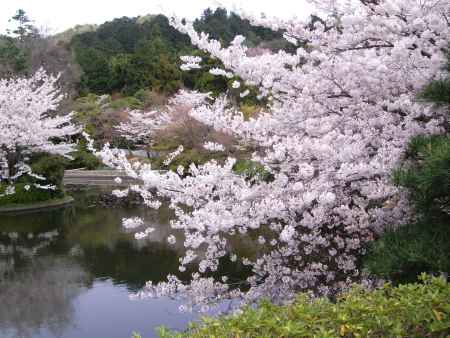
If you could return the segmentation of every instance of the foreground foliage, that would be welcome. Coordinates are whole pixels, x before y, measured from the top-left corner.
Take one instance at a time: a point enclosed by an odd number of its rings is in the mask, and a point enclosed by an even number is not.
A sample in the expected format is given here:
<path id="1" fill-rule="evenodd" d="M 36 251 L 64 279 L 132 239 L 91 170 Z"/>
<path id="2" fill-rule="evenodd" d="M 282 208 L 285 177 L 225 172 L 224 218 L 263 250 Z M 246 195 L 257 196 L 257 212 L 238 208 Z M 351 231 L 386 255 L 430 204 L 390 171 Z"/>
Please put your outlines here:
<path id="1" fill-rule="evenodd" d="M 421 277 L 423 284 L 410 284 L 393 287 L 387 284 L 381 288 L 371 291 L 356 286 L 346 293 L 339 297 L 335 303 L 325 298 L 321 298 L 310 301 L 306 294 L 301 294 L 292 305 L 284 306 L 276 306 L 266 301 L 262 302 L 258 308 L 245 308 L 241 314 L 215 318 L 204 318 L 201 324 L 192 324 L 191 328 L 185 333 L 171 332 L 164 328 L 159 330 L 160 337 L 164 338 L 239 337 L 345 337 L 446 337 L 450 329 L 450 284 L 441 278 L 425 276 Z"/>

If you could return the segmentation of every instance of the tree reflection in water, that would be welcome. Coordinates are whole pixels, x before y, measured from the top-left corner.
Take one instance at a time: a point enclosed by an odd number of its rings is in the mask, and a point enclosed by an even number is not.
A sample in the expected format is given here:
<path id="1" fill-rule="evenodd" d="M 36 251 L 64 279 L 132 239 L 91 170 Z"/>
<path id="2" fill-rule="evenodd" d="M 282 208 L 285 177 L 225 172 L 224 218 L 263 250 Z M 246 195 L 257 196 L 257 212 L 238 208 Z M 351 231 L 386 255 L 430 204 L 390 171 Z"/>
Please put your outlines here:
<path id="1" fill-rule="evenodd" d="M 11 337 L 30 337 L 42 328 L 46 329 L 56 336 L 60 336 L 67 327 L 71 325 L 74 312 L 73 299 L 82 292 L 87 276 L 80 266 L 66 258 L 54 257 L 33 257 L 33 262 L 17 272 L 0 275 L 0 328 L 6 330 L 3 334 L 10 331 Z"/>
<path id="2" fill-rule="evenodd" d="M 80 338 L 100 337 L 119 338 L 130 336 L 132 331 L 140 328 L 151 332 L 153 327 L 162 324 L 182 330 L 193 316 L 178 313 L 179 302 L 166 299 L 136 302 L 128 300 L 127 292 L 134 293 L 140 290 L 149 279 L 155 282 L 164 280 L 168 274 L 175 274 L 182 280 L 189 278 L 191 270 L 181 273 L 178 269 L 179 258 L 184 252 L 182 236 L 178 236 L 176 245 L 169 245 L 166 239 L 170 230 L 169 221 L 173 216 L 169 209 L 164 207 L 157 211 L 149 209 L 120 207 L 104 208 L 95 203 L 96 191 L 83 191 L 73 195 L 77 198 L 75 205 L 69 208 L 45 211 L 38 213 L 0 216 L 0 338 L 30 337 L 35 338 L 61 337 Z M 150 238 L 138 241 L 120 225 L 122 217 L 141 216 L 155 229 Z M 233 263 L 225 258 L 221 265 L 218 273 L 226 273 L 232 283 L 241 280 L 248 274 L 247 267 Z M 232 242 L 241 254 L 250 257 L 258 247 L 247 237 Z"/>

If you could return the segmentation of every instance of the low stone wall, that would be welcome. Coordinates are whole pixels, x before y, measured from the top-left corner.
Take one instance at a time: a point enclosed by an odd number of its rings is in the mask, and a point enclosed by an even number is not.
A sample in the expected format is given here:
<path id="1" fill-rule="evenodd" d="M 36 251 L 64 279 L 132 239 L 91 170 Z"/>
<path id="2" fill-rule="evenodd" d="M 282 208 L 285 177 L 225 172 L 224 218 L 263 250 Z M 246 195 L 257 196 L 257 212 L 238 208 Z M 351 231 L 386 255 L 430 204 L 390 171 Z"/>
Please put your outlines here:
<path id="1" fill-rule="evenodd" d="M 5 213 L 16 213 L 29 212 L 38 211 L 44 209 L 49 209 L 61 207 L 68 205 L 74 202 L 73 197 L 67 196 L 59 199 L 53 199 L 48 201 L 38 202 L 30 204 L 21 204 L 5 206 L 0 207 L 0 214 Z"/>
<path id="2" fill-rule="evenodd" d="M 67 170 L 64 175 L 63 184 L 66 185 L 73 185 L 96 186 L 116 186 L 120 187 L 127 186 L 131 184 L 136 184 L 140 183 L 140 182 L 126 175 L 125 172 L 117 170 Z M 116 178 L 120 178 L 120 182 L 116 181 Z"/>

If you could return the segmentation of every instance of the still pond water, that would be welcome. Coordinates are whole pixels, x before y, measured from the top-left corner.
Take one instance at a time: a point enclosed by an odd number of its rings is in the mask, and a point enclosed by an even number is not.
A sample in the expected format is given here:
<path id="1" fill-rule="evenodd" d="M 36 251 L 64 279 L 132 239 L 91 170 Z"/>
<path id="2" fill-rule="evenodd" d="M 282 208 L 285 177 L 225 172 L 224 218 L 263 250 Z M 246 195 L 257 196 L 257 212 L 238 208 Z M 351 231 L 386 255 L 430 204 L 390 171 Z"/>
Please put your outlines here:
<path id="1" fill-rule="evenodd" d="M 168 222 L 171 214 L 165 210 L 157 212 L 147 209 L 119 207 L 109 208 L 92 205 L 96 192 L 75 193 L 77 203 L 69 208 L 17 215 L 0 215 L 0 337 L 57 338 L 130 338 L 133 331 L 140 332 L 144 338 L 156 336 L 154 329 L 162 325 L 175 329 L 184 329 L 189 321 L 196 319 L 197 315 L 178 312 L 179 302 L 169 299 L 130 300 L 129 295 L 139 290 L 148 280 L 157 281 L 164 280 L 168 273 L 177 273 L 178 259 L 182 253 L 182 248 L 168 245 L 165 239 L 169 231 Z M 151 235 L 151 239 L 144 242 L 137 241 L 120 226 L 122 217 L 141 215 L 156 229 Z"/>

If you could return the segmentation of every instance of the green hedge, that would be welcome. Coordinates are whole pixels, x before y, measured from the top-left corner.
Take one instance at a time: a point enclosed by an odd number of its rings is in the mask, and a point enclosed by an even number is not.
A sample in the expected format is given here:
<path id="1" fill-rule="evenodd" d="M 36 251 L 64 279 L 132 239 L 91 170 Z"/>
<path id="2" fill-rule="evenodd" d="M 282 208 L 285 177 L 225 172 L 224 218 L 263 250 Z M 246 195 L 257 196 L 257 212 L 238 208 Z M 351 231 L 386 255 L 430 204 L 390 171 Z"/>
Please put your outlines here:
<path id="1" fill-rule="evenodd" d="M 55 185 L 59 190 L 63 190 L 62 185 L 64 174 L 65 166 L 67 161 L 64 157 L 55 155 L 45 154 L 40 154 L 33 158 L 32 159 L 31 167 L 33 172 L 46 178 L 46 180 L 41 184 L 48 184 Z M 37 181 L 36 181 L 38 183 L 42 183 Z"/>
<path id="2" fill-rule="evenodd" d="M 273 181 L 274 177 L 271 173 L 266 170 L 263 165 L 250 160 L 238 159 L 233 167 L 233 171 L 238 174 L 243 176 L 249 180 L 255 179 L 256 180 L 261 180 L 267 182 Z"/>
<path id="3" fill-rule="evenodd" d="M 64 196 L 64 192 L 60 190 L 50 190 L 40 189 L 35 187 L 31 184 L 27 183 L 15 183 L 15 193 L 13 194 L 0 197 L 0 206 L 22 204 L 27 204 L 46 201 L 51 199 L 60 198 Z M 6 187 L 6 183 L 0 186 L 0 194 L 4 193 Z M 24 189 L 28 184 L 29 190 Z"/>
<path id="4" fill-rule="evenodd" d="M 64 171 L 67 160 L 61 156 L 47 154 L 45 153 L 36 153 L 31 156 L 30 160 L 30 164 L 33 173 L 37 174 L 46 178 L 44 181 L 39 180 L 28 175 L 24 175 L 15 182 L 15 193 L 13 194 L 0 197 L 0 205 L 3 206 L 7 205 L 26 204 L 45 201 L 57 198 L 60 198 L 64 196 L 64 191 L 62 182 L 64 175 Z M 48 190 L 35 187 L 34 184 L 49 185 L 57 186 L 55 190 Z M 0 195 L 4 193 L 8 183 L 6 182 L 0 182 Z M 24 188 L 28 186 L 28 190 Z"/>
<path id="5" fill-rule="evenodd" d="M 396 287 L 387 284 L 383 287 L 372 291 L 368 291 L 360 287 L 356 286 L 333 302 L 324 297 L 310 301 L 306 294 L 301 294 L 293 304 L 288 306 L 276 306 L 266 301 L 262 302 L 258 308 L 245 308 L 241 314 L 216 318 L 204 318 L 200 324 L 194 324 L 184 333 L 173 332 L 164 328 L 159 328 L 159 335 L 163 338 L 188 338 L 215 337 L 219 338 L 282 337 L 414 337 L 447 337 L 450 332 L 450 285 L 443 279 L 424 275 L 420 277 L 423 283 L 409 284 Z"/>
<path id="6" fill-rule="evenodd" d="M 87 150 L 82 146 L 78 146 L 78 149 L 72 153 L 73 160 L 68 162 L 65 167 L 68 170 L 73 169 L 84 168 L 88 170 L 95 170 L 102 167 L 102 162 L 93 154 Z"/>

